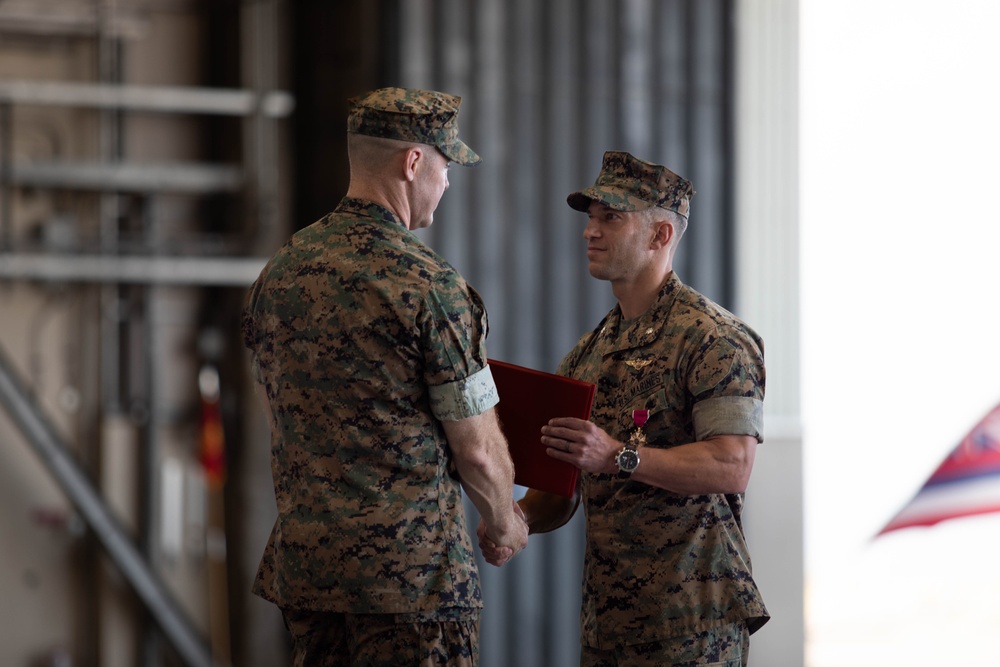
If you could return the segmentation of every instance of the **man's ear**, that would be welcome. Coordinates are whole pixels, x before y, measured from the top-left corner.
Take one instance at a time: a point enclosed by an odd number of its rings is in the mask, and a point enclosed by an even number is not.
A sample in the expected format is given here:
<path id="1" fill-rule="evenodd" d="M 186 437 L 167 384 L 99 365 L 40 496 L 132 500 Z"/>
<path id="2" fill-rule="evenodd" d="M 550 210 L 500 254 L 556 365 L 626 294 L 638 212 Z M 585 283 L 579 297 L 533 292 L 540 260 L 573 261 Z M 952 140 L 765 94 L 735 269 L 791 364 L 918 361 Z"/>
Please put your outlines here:
<path id="1" fill-rule="evenodd" d="M 654 223 L 654 236 L 652 241 L 654 249 L 658 249 L 669 245 L 674 236 L 675 231 L 672 224 L 666 220 L 661 220 Z"/>
<path id="2" fill-rule="evenodd" d="M 415 179 L 417 171 L 424 158 L 423 149 L 419 146 L 409 147 L 405 152 L 403 168 L 404 168 L 404 179 L 411 182 Z"/>

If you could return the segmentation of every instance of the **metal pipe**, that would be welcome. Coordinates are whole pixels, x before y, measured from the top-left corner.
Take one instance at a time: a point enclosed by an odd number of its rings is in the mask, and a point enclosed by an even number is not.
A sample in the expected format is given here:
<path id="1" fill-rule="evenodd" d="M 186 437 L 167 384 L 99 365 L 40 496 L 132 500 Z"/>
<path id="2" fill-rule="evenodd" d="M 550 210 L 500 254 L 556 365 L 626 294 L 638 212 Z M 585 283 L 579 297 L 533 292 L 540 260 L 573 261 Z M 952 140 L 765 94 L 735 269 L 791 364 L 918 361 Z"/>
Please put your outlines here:
<path id="1" fill-rule="evenodd" d="M 105 255 L 65 255 L 45 253 L 0 253 L 0 280 L 27 280 L 45 282 L 156 284 L 163 285 L 211 286 L 249 287 L 267 262 L 267 258 L 181 257 Z"/>
<path id="2" fill-rule="evenodd" d="M 11 185 L 11 171 L 13 151 L 12 140 L 13 135 L 12 124 L 12 112 L 10 104 L 0 102 L 0 249 L 9 249 L 12 232 L 12 217 L 13 207 L 12 203 L 13 189 Z"/>
<path id="3" fill-rule="evenodd" d="M 199 163 L 189 163 L 154 165 L 142 165 L 118 162 L 112 163 L 74 163 L 60 162 L 13 165 L 8 168 L 7 181 L 12 185 L 61 188 L 113 192 L 135 192 L 139 193 L 162 192 L 182 192 L 192 194 L 206 194 L 237 191 L 243 186 L 243 175 L 240 168 Z"/>
<path id="4" fill-rule="evenodd" d="M 189 667 L 212 667 L 211 654 L 206 644 L 171 597 L 167 588 L 156 576 L 88 478 L 75 461 L 26 385 L 18 376 L 0 346 L 0 401 L 75 506 L 127 580 L 184 662 Z"/>
<path id="5" fill-rule="evenodd" d="M 294 97 L 285 91 L 269 91 L 261 93 L 238 89 L 149 86 L 63 82 L 44 82 L 17 80 L 0 81 L 0 103 L 28 104 L 116 109 L 170 113 L 195 113 L 242 116 L 258 113 L 275 118 L 288 116 L 294 108 Z"/>

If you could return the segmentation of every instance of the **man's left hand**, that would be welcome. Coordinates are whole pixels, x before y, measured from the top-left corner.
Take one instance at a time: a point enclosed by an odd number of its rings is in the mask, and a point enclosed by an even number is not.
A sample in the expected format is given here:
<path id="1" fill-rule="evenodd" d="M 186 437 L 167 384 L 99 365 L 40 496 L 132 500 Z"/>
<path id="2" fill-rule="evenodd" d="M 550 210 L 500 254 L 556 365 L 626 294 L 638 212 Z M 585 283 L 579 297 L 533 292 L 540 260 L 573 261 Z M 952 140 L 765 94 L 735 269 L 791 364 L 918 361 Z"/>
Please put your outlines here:
<path id="1" fill-rule="evenodd" d="M 550 457 L 571 463 L 581 470 L 592 473 L 614 473 L 618 471 L 614 461 L 615 456 L 624 445 L 609 435 L 602 429 L 591 422 L 575 418 L 557 418 L 549 421 L 548 425 L 543 427 L 541 441 L 547 448 L 547 453 Z"/>

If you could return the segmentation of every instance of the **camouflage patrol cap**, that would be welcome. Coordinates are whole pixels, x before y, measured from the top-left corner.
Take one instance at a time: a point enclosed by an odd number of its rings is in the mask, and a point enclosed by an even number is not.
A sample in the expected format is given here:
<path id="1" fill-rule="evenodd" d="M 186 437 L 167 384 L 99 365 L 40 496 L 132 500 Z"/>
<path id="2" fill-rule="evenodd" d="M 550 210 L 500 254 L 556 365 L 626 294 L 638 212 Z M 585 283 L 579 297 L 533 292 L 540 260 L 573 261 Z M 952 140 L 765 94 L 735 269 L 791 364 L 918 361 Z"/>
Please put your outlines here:
<path id="1" fill-rule="evenodd" d="M 639 211 L 655 206 L 674 211 L 687 218 L 689 213 L 690 199 L 695 193 L 691 183 L 665 167 L 641 160 L 626 152 L 608 151 L 604 154 L 601 171 L 594 186 L 571 194 L 567 198 L 568 205 L 577 210 L 587 212 L 591 201 L 598 201 L 617 211 Z"/>
<path id="2" fill-rule="evenodd" d="M 481 158 L 458 137 L 457 115 L 461 101 L 460 97 L 434 91 L 391 87 L 379 89 L 349 100 L 348 132 L 365 135 L 433 145 L 452 161 L 465 166 L 471 166 L 481 163 Z"/>

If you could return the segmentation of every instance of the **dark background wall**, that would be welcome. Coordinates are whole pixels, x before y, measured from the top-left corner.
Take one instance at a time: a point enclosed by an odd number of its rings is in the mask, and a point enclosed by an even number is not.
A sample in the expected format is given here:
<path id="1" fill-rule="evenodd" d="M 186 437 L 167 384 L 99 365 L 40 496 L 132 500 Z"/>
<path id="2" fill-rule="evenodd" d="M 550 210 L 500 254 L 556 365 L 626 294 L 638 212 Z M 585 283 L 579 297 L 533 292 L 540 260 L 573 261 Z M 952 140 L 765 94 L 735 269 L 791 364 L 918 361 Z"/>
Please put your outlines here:
<path id="1" fill-rule="evenodd" d="M 452 170 L 452 184 L 425 239 L 462 270 L 485 297 L 492 316 L 495 351 L 520 362 L 551 369 L 582 331 L 594 325 L 610 304 L 607 289 L 587 276 L 581 238 L 583 217 L 565 205 L 565 195 L 595 180 L 604 150 L 624 150 L 669 167 L 693 181 L 697 191 L 689 231 L 677 261 L 680 277 L 727 306 L 732 300 L 733 149 L 732 126 L 732 0 L 669 0 L 645 3 L 600 0 L 536 2 L 480 2 L 444 0 L 327 3 L 315 0 L 293 3 L 292 80 L 297 101 L 294 123 L 295 168 L 293 226 L 298 229 L 331 210 L 347 188 L 345 133 L 347 98 L 379 86 L 397 85 L 440 89 L 464 97 L 460 120 L 463 136 L 485 159 L 480 168 Z"/>

